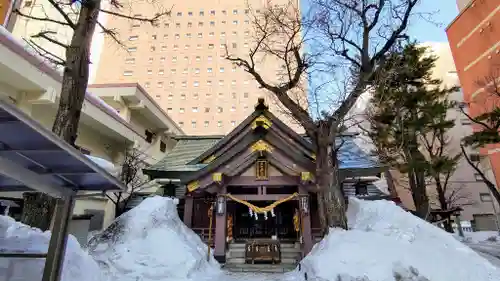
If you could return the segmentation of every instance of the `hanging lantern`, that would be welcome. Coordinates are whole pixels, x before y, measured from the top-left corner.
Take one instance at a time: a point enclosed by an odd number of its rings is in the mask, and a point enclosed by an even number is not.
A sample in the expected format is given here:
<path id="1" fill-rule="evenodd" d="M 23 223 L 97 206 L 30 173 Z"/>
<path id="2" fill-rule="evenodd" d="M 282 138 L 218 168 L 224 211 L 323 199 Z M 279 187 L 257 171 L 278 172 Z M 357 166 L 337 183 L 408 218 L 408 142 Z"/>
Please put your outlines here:
<path id="1" fill-rule="evenodd" d="M 218 196 L 217 201 L 217 206 L 216 211 L 217 209 L 217 215 L 221 216 L 224 215 L 225 211 L 226 200 L 224 196 Z"/>

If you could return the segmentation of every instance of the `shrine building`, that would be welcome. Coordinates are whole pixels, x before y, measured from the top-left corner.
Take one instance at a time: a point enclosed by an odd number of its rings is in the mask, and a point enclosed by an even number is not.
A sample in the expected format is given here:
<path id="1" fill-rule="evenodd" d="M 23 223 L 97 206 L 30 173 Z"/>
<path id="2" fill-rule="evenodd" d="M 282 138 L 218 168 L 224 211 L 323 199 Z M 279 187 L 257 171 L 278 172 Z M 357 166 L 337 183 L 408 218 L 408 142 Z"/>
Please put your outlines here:
<path id="1" fill-rule="evenodd" d="M 162 186 L 162 195 L 180 198 L 179 213 L 185 224 L 199 234 L 202 239 L 213 246 L 215 258 L 220 262 L 249 263 L 259 262 L 288 263 L 294 264 L 307 254 L 319 237 L 320 225 L 317 210 L 316 186 L 314 177 L 315 165 L 315 154 L 309 138 L 297 134 L 270 112 L 263 99 L 259 99 L 254 112 L 226 136 L 177 136 L 177 144 L 165 158 L 144 171 L 151 179 L 170 179 L 170 183 Z M 392 199 L 383 175 L 386 169 L 373 157 L 366 153 L 356 144 L 355 135 L 344 135 L 337 140 L 340 147 L 339 154 L 340 176 L 345 196 L 356 196 L 369 200 Z"/>

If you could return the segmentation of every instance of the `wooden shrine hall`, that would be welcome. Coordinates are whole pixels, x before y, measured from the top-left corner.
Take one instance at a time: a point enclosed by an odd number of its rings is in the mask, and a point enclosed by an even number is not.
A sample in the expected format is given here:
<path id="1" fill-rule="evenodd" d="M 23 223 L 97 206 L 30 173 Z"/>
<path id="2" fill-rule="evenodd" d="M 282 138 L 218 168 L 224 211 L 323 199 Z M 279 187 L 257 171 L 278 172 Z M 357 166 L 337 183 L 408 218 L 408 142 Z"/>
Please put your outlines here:
<path id="1" fill-rule="evenodd" d="M 270 112 L 263 99 L 259 99 L 254 112 L 226 136 L 185 136 L 177 137 L 177 144 L 165 158 L 144 172 L 153 179 L 171 179 L 182 184 L 168 184 L 163 187 L 163 195 L 180 198 L 179 212 L 185 223 L 197 233 L 208 243 L 213 244 L 215 258 L 221 262 L 226 262 L 226 258 L 232 258 L 241 263 L 267 262 L 276 263 L 298 261 L 310 251 L 319 234 L 319 219 L 317 213 L 316 187 L 314 179 L 315 163 L 315 156 L 312 145 L 307 138 L 296 133 Z M 362 197 L 369 200 L 392 199 L 389 192 L 383 192 L 381 186 L 387 186 L 381 175 L 385 170 L 376 159 L 367 154 L 356 144 L 354 135 L 347 135 L 338 140 L 342 143 L 339 153 L 340 174 L 345 195 Z M 285 249 L 291 249 L 286 253 L 296 250 L 296 255 L 285 254 Z M 239 256 L 235 254 L 239 248 L 243 252 Z"/>

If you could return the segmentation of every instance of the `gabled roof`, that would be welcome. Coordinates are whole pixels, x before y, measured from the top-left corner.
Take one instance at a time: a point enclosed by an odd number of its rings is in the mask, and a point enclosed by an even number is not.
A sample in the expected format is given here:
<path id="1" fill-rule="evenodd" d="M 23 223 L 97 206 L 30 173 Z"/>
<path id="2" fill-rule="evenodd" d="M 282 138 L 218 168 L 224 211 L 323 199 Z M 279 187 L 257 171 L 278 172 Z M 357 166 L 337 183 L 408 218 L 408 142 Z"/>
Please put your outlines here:
<path id="1" fill-rule="evenodd" d="M 313 146 L 307 137 L 299 135 L 281 121 L 269 111 L 261 98 L 255 109 L 255 110 L 255 111 L 226 136 L 188 136 L 176 137 L 178 142 L 171 152 L 169 152 L 161 161 L 147 169 L 154 171 L 177 172 L 194 172 L 202 170 L 206 167 L 215 159 L 217 159 L 227 151 L 234 150 L 243 142 L 248 142 L 248 138 L 255 133 L 252 129 L 252 125 L 263 116 L 271 123 L 265 134 L 270 135 L 274 135 L 274 138 L 282 137 L 279 141 L 286 145 L 285 151 L 293 158 L 301 157 L 310 160 L 314 158 Z M 342 136 L 337 139 L 337 144 L 340 148 L 338 156 L 339 160 L 340 169 L 352 172 L 352 170 L 380 168 L 381 166 L 377 159 L 363 151 L 355 142 L 355 136 L 348 136 Z M 299 154 L 301 149 L 304 154 Z"/>

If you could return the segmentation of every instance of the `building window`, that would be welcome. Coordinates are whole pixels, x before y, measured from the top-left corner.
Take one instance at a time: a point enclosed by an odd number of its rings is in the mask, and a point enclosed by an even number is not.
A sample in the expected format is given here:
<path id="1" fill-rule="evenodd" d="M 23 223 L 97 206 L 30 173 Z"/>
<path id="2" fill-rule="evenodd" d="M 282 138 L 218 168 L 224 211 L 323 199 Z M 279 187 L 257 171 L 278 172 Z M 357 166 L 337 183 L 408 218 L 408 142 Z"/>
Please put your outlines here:
<path id="1" fill-rule="evenodd" d="M 154 134 L 150 131 L 149 130 L 145 130 L 145 138 L 146 142 L 151 143 L 152 143 L 153 138 Z"/>
<path id="2" fill-rule="evenodd" d="M 189 73 L 188 72 L 188 68 L 184 68 L 182 73 L 185 74 Z"/>
<path id="3" fill-rule="evenodd" d="M 192 27 L 192 23 L 190 22 L 188 22 L 187 26 L 190 27 Z"/>
<path id="4" fill-rule="evenodd" d="M 145 88 L 149 88 L 150 86 L 150 82 L 146 82 L 145 84 Z"/>
<path id="5" fill-rule="evenodd" d="M 232 72 L 236 72 L 237 69 L 236 66 L 233 66 L 232 68 Z"/>
<path id="6" fill-rule="evenodd" d="M 233 105 L 231 108 L 232 113 L 233 112 L 236 111 L 236 106 Z"/>
<path id="7" fill-rule="evenodd" d="M 126 64 L 135 64 L 135 58 L 127 58 L 125 61 Z"/>
<path id="8" fill-rule="evenodd" d="M 164 46 L 161 46 L 161 51 L 164 52 L 167 50 L 167 46 L 166 45 L 162 45 Z"/>
<path id="9" fill-rule="evenodd" d="M 201 59 L 201 57 L 200 56 L 196 56 L 195 60 L 198 61 L 202 60 Z"/>
<path id="10" fill-rule="evenodd" d="M 201 44 L 197 44 L 197 49 L 202 49 L 202 45 Z"/>
<path id="11" fill-rule="evenodd" d="M 191 127 L 194 128 L 196 128 L 196 121 L 192 121 L 191 123 Z"/>
<path id="12" fill-rule="evenodd" d="M 163 86 L 163 82 L 158 82 L 157 85 L 158 88 L 162 88 Z"/>
<path id="13" fill-rule="evenodd" d="M 169 94 L 168 96 L 168 100 L 172 100 L 173 98 L 173 94 Z"/>
<path id="14" fill-rule="evenodd" d="M 481 202 L 492 202 L 492 198 L 490 194 L 488 193 L 481 193 L 479 194 Z"/>
<path id="15" fill-rule="evenodd" d="M 181 96 L 181 100 L 185 100 L 186 99 L 186 95 L 184 94 L 179 95 Z"/>
<path id="16" fill-rule="evenodd" d="M 182 16 L 182 12 L 177 12 L 177 16 Z"/>
<path id="17" fill-rule="evenodd" d="M 213 26 L 211 27 L 215 26 L 215 22 L 214 21 L 210 21 L 210 26 Z"/>
<path id="18" fill-rule="evenodd" d="M 233 15 L 237 15 L 238 14 L 238 10 L 234 9 L 236 10 L 233 10 Z"/>
<path id="19" fill-rule="evenodd" d="M 233 23 L 235 25 L 239 24 L 238 23 L 238 20 L 233 20 L 232 24 Z"/>
<path id="20" fill-rule="evenodd" d="M 232 35 L 235 36 L 237 36 L 237 32 L 236 31 L 232 31 Z"/>
<path id="21" fill-rule="evenodd" d="M 160 150 L 161 152 L 165 152 L 166 150 L 166 143 L 162 141 L 160 141 Z"/>
<path id="22" fill-rule="evenodd" d="M 210 37 L 214 36 L 214 32 L 209 32 L 209 36 L 212 36 Z"/>
<path id="23" fill-rule="evenodd" d="M 231 121 L 231 126 L 234 127 L 236 123 L 236 121 Z"/>
<path id="24" fill-rule="evenodd" d="M 227 11 L 226 10 L 222 10 L 222 14 L 225 15 L 227 14 Z"/>
<path id="25" fill-rule="evenodd" d="M 175 82 L 171 81 L 169 84 L 170 87 L 174 87 L 175 86 Z"/>
<path id="26" fill-rule="evenodd" d="M 204 127 L 208 127 L 209 125 L 209 121 L 204 121 Z"/>
<path id="27" fill-rule="evenodd" d="M 481 156 L 479 154 L 475 153 L 474 154 L 470 154 L 469 158 L 470 158 L 471 161 L 476 162 L 480 162 L 481 160 Z"/>
<path id="28" fill-rule="evenodd" d="M 221 49 L 225 49 L 226 48 L 226 44 L 220 44 L 220 47 Z"/>
<path id="29" fill-rule="evenodd" d="M 219 85 L 222 85 L 220 86 L 224 85 L 224 80 L 219 80 Z"/>
<path id="30" fill-rule="evenodd" d="M 192 112 L 198 112 L 198 107 L 192 107 Z"/>
<path id="31" fill-rule="evenodd" d="M 148 75 L 152 75 L 152 70 L 150 69 L 148 69 L 147 72 Z"/>
<path id="32" fill-rule="evenodd" d="M 200 11 L 199 14 L 199 16 L 204 16 L 204 11 Z"/>
<path id="33" fill-rule="evenodd" d="M 249 14 L 249 9 L 245 9 L 245 14 Z"/>
<path id="34" fill-rule="evenodd" d="M 248 98 L 249 97 L 249 93 L 248 92 L 244 92 L 243 96 L 245 97 L 243 98 Z"/>
<path id="35" fill-rule="evenodd" d="M 226 33 L 225 32 L 221 32 L 220 37 L 225 37 Z"/>
<path id="36" fill-rule="evenodd" d="M 199 68 L 195 68 L 195 74 L 199 74 L 200 73 L 200 69 Z"/>
<path id="37" fill-rule="evenodd" d="M 129 40 L 128 38 L 129 41 L 134 41 L 138 40 L 138 36 L 136 35 L 132 35 L 134 36 L 129 36 Z"/>
<path id="38" fill-rule="evenodd" d="M 215 15 L 216 14 L 215 10 L 211 10 L 210 13 L 210 15 Z"/>
<path id="39" fill-rule="evenodd" d="M 151 46 L 150 49 L 150 51 L 154 52 L 156 50 L 155 46 Z"/>
<path id="40" fill-rule="evenodd" d="M 355 189 L 355 195 L 360 196 L 364 196 L 368 195 L 368 192 L 367 185 L 368 184 L 359 182 L 354 185 Z"/>
<path id="41" fill-rule="evenodd" d="M 204 23 L 202 22 L 198 22 L 198 27 L 203 27 Z"/>
<path id="42" fill-rule="evenodd" d="M 158 71 L 158 75 L 163 75 L 164 74 L 164 70 L 162 69 L 161 69 Z"/>
<path id="43" fill-rule="evenodd" d="M 178 45 L 176 44 L 173 45 L 173 50 L 177 50 L 178 49 Z"/>
<path id="44" fill-rule="evenodd" d="M 207 72 L 210 73 L 212 73 L 212 68 L 207 68 Z"/>
<path id="45" fill-rule="evenodd" d="M 171 69 L 171 73 L 174 74 L 176 73 L 176 69 Z"/>
<path id="46" fill-rule="evenodd" d="M 249 36 L 249 31 L 245 31 L 244 34 L 245 36 Z"/>
<path id="47" fill-rule="evenodd" d="M 245 24 L 249 24 L 249 20 L 245 20 L 244 22 Z"/>
<path id="48" fill-rule="evenodd" d="M 184 108 L 180 108 L 179 111 L 180 113 L 184 113 L 185 109 Z"/>
<path id="49" fill-rule="evenodd" d="M 172 108 L 167 108 L 167 113 L 171 113 L 172 112 Z"/>
<path id="50" fill-rule="evenodd" d="M 191 12 L 188 12 L 188 16 L 193 16 L 193 12 L 189 11 Z"/>
<path id="51" fill-rule="evenodd" d="M 232 48 L 237 48 L 237 43 L 232 43 Z"/>
<path id="52" fill-rule="evenodd" d="M 210 108 L 209 107 L 205 107 L 205 108 L 204 112 L 207 113 L 211 112 L 210 111 Z"/>
<path id="53" fill-rule="evenodd" d="M 211 86 L 212 85 L 212 81 L 211 80 L 207 80 L 206 84 L 207 82 L 207 86 Z"/>
<path id="54" fill-rule="evenodd" d="M 222 107 L 218 107 L 217 110 L 218 113 L 222 113 L 223 112 L 223 108 Z"/>
<path id="55" fill-rule="evenodd" d="M 165 57 L 161 57 L 160 60 L 160 62 L 163 62 L 161 63 L 165 62 L 166 58 Z"/>
<path id="56" fill-rule="evenodd" d="M 128 50 L 128 52 L 136 52 L 137 51 L 137 47 L 130 47 L 126 50 Z"/>
<path id="57" fill-rule="evenodd" d="M 217 123 L 217 127 L 222 127 L 222 121 L 218 121 Z"/>
<path id="58" fill-rule="evenodd" d="M 237 96 L 235 92 L 234 92 L 232 93 L 231 94 L 232 98 L 235 99 L 237 98 Z"/>
<path id="59" fill-rule="evenodd" d="M 483 179 L 480 173 L 474 173 L 475 180 L 479 182 L 482 182 L 483 180 Z"/>
<path id="60" fill-rule="evenodd" d="M 133 72 L 134 71 L 131 71 L 127 70 L 123 72 L 123 76 L 132 76 Z"/>
<path id="61" fill-rule="evenodd" d="M 208 61 L 212 61 L 213 59 L 213 57 L 212 56 L 208 56 L 207 59 Z"/>
<path id="62" fill-rule="evenodd" d="M 187 38 L 191 38 L 192 36 L 192 34 L 191 33 L 187 33 L 186 36 Z"/>
<path id="63" fill-rule="evenodd" d="M 222 73 L 224 72 L 224 67 L 220 67 L 219 71 Z"/>
<path id="64" fill-rule="evenodd" d="M 172 58 L 172 62 L 176 62 L 177 61 L 177 57 L 175 56 L 173 57 Z"/>
<path id="65" fill-rule="evenodd" d="M 197 36 L 198 38 L 202 38 L 203 36 L 203 34 L 202 33 L 198 33 Z"/>
<path id="66" fill-rule="evenodd" d="M 224 20 L 221 21 L 222 24 L 226 24 L 227 22 Z"/>
<path id="67" fill-rule="evenodd" d="M 173 35 L 175 36 L 175 39 L 179 39 L 180 37 L 180 35 L 178 34 Z"/>
<path id="68" fill-rule="evenodd" d="M 199 97 L 198 93 L 194 93 L 193 95 L 193 99 L 194 99 L 198 100 L 199 98 Z"/>
<path id="69" fill-rule="evenodd" d="M 214 44 L 209 44 L 208 47 L 209 49 L 213 49 L 214 48 Z"/>
<path id="70" fill-rule="evenodd" d="M 181 84 L 182 87 L 187 87 L 187 81 L 182 81 Z"/>
<path id="71" fill-rule="evenodd" d="M 184 122 L 180 121 L 182 122 L 179 122 L 179 126 L 182 127 L 184 126 Z"/>
<path id="72" fill-rule="evenodd" d="M 152 40 L 156 40 L 157 39 L 157 35 L 152 35 L 151 39 L 152 37 Z"/>
<path id="73" fill-rule="evenodd" d="M 198 81 L 194 81 L 193 84 L 194 87 L 198 87 L 199 86 L 199 82 Z"/>

